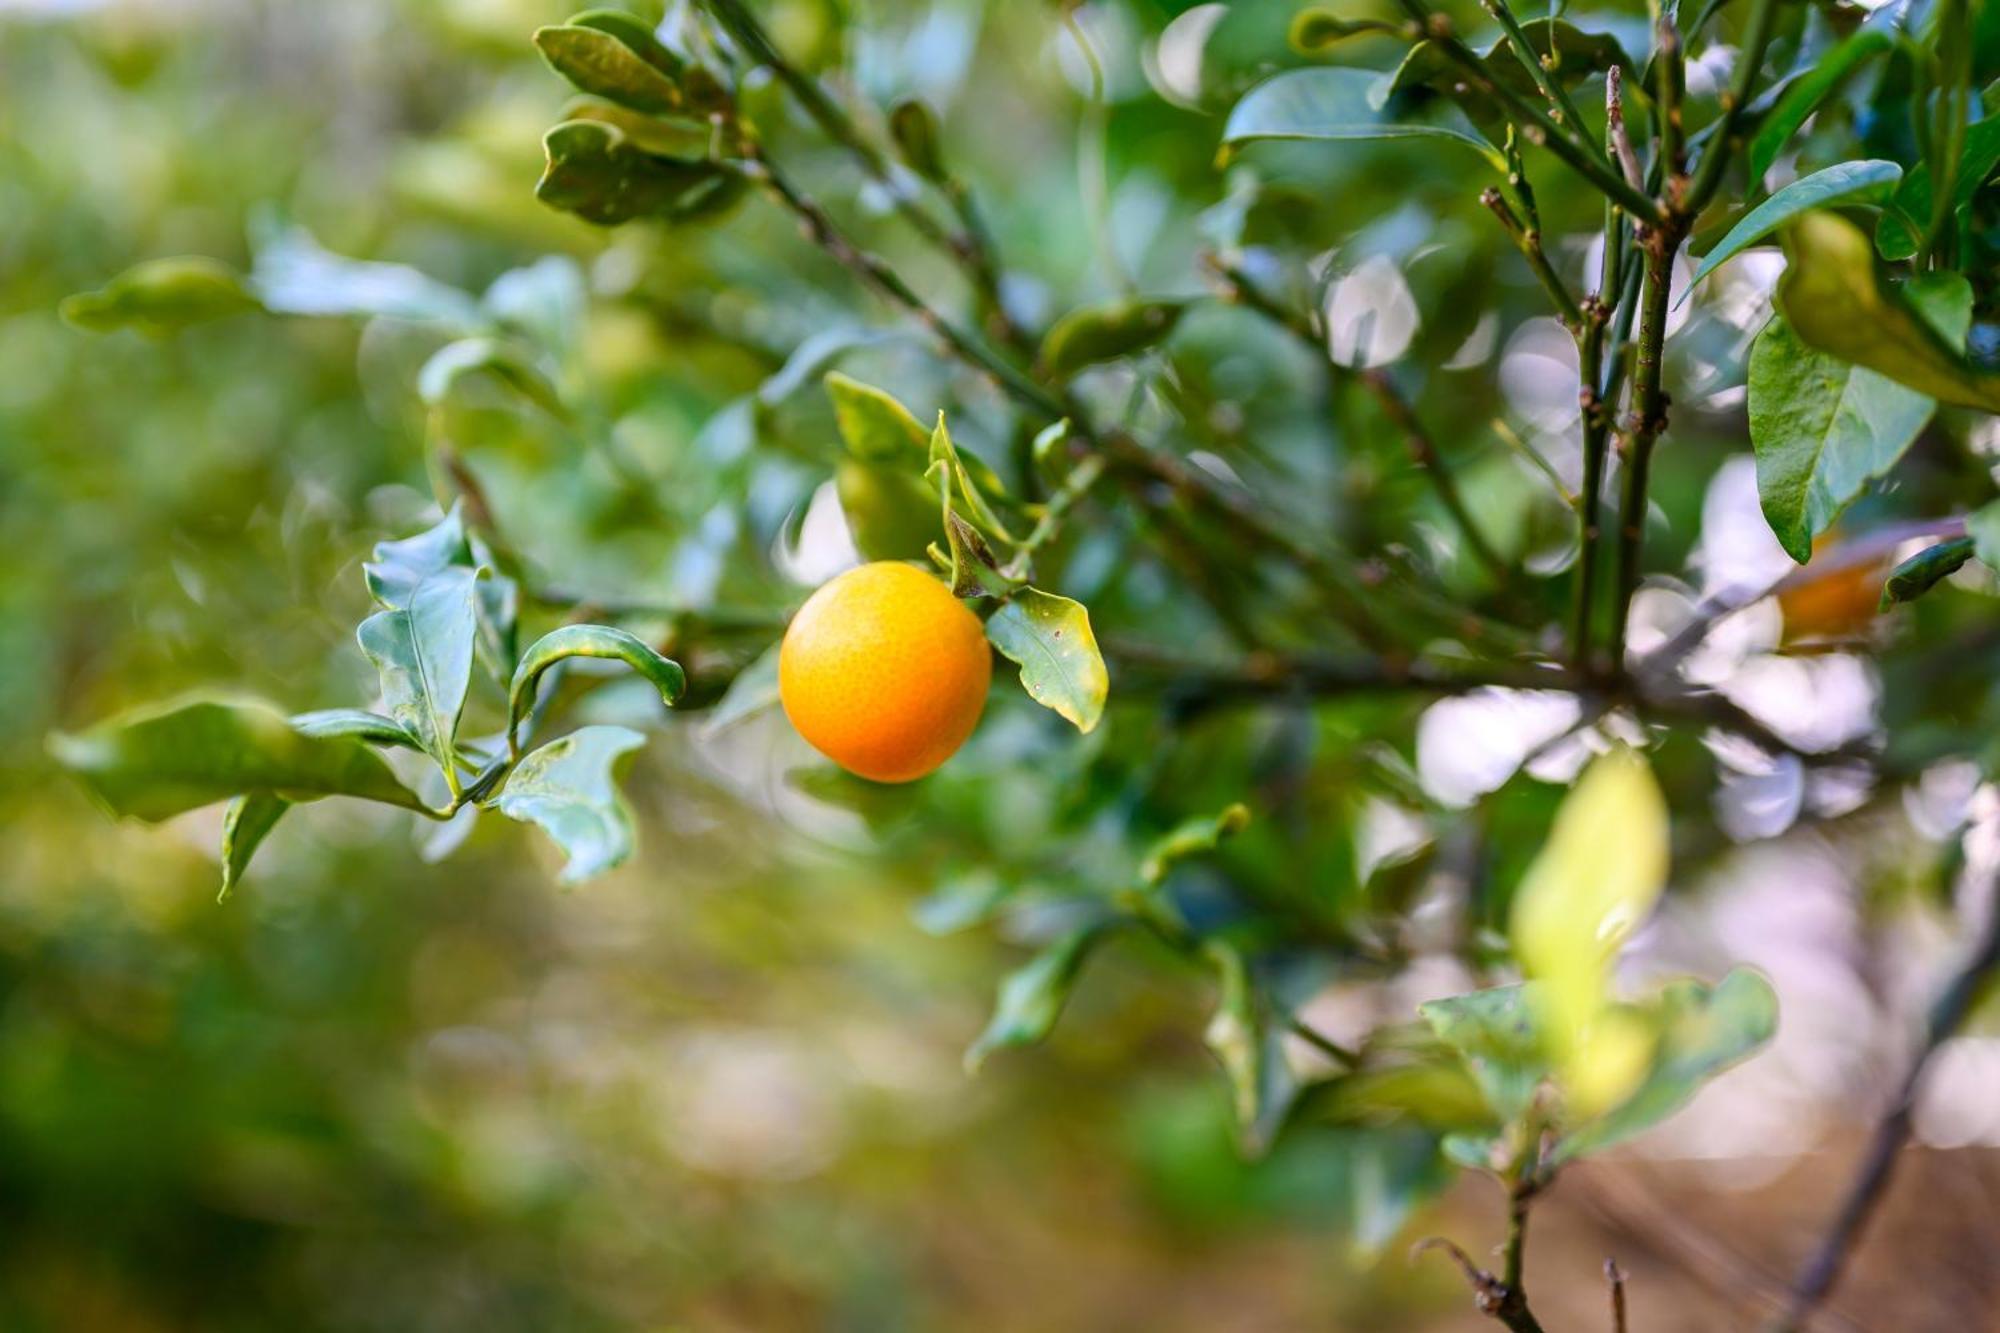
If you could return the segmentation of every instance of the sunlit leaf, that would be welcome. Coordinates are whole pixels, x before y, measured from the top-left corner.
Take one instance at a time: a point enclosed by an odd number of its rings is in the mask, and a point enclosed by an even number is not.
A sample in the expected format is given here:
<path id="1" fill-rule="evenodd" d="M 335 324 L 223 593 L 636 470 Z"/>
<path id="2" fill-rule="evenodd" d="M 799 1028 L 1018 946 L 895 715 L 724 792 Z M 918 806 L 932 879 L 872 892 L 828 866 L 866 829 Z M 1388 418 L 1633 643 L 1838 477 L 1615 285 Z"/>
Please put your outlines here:
<path id="1" fill-rule="evenodd" d="M 540 638 L 523 653 L 510 686 L 509 742 L 512 746 L 520 723 L 534 706 L 539 681 L 542 674 L 562 660 L 581 657 L 623 662 L 655 686 L 663 702 L 670 706 L 679 701 L 687 686 L 684 669 L 627 631 L 607 626 L 581 624 L 561 627 Z"/>
<path id="2" fill-rule="evenodd" d="M 219 897 L 226 897 L 241 880 L 255 851 L 290 807 L 292 803 L 270 791 L 255 791 L 237 797 L 230 802 L 225 814 L 221 840 L 222 880 Z"/>
<path id="3" fill-rule="evenodd" d="M 466 328 L 476 328 L 482 321 L 477 302 L 468 293 L 438 281 L 407 265 L 351 259 L 325 250 L 306 229 L 266 219 L 254 229 L 252 286 L 266 308 L 277 313 L 313 316 L 383 316 L 412 321 L 435 321 Z"/>
<path id="4" fill-rule="evenodd" d="M 991 1052 L 1003 1047 L 1035 1044 L 1044 1039 L 1055 1026 L 1089 951 L 1106 935 L 1108 927 L 1099 923 L 1078 928 L 1059 938 L 1002 981 L 991 1022 L 965 1054 L 967 1071 L 976 1072 Z"/>
<path id="5" fill-rule="evenodd" d="M 225 264 L 201 256 L 152 259 L 125 271 L 99 289 L 70 296 L 61 303 L 61 318 L 78 327 L 98 333 L 129 327 L 153 336 L 165 336 L 190 326 L 260 309 L 259 301 L 242 276 Z"/>
<path id="6" fill-rule="evenodd" d="M 575 884 L 619 865 L 630 855 L 634 842 L 632 815 L 615 784 L 619 758 L 645 745 L 643 734 L 622 726 L 588 725 L 531 752 L 515 767 L 491 803 L 510 818 L 539 825 L 569 857 L 560 879 Z"/>
<path id="7" fill-rule="evenodd" d="M 1031 698 L 1071 721 L 1081 731 L 1090 732 L 1102 718 L 1110 681 L 1084 606 L 1071 599 L 1026 586 L 1018 591 L 986 622 L 987 637 L 1002 654 L 1021 667 L 1021 681 Z"/>
<path id="8" fill-rule="evenodd" d="M 636 16 L 619 11 L 593 11 L 573 17 L 567 24 L 542 27 L 533 34 L 534 44 L 551 67 L 581 91 L 644 113 L 673 113 L 683 111 L 687 103 L 678 82 L 683 63 L 656 39 L 647 25 Z"/>
<path id="9" fill-rule="evenodd" d="M 296 800 L 335 795 L 352 796 L 418 810 L 425 808 L 366 743 L 348 736 L 307 736 L 269 706 L 245 701 L 195 700 L 125 714 L 79 733 L 58 733 L 50 738 L 50 752 L 115 813 L 155 821 L 246 793 L 264 790 Z"/>
<path id="10" fill-rule="evenodd" d="M 1774 316 L 1757 338 L 1749 363 L 1748 414 L 1763 513 L 1781 544 L 1801 564 L 1810 558 L 1813 538 L 1827 530 L 1847 506 L 1898 462 L 1935 412 L 1933 400 L 1886 377 L 1805 345 L 1792 331 L 1783 316 Z M 1954 346 L 1962 346 L 1971 321 L 1972 291 L 1957 273 L 1922 274 L 1907 285 L 1905 295 L 1930 326 Z"/>
<path id="11" fill-rule="evenodd" d="M 546 168 L 536 188 L 536 197 L 549 205 L 601 225 L 614 225 L 643 217 L 674 221 L 697 216 L 732 198 L 741 181 L 736 172 L 715 163 L 677 159 L 647 151 L 614 126 L 597 120 L 571 120 L 555 126 L 544 137 Z"/>
<path id="12" fill-rule="evenodd" d="M 1512 946 L 1526 976 L 1537 985 L 1533 996 L 1546 1045 L 1565 1078 L 1576 1072 L 1607 1001 L 1607 976 L 1617 950 L 1650 911 L 1665 886 L 1669 862 L 1668 814 L 1665 800 L 1643 756 L 1620 747 L 1593 761 L 1561 804 L 1550 834 L 1514 896 L 1510 926 Z"/>
<path id="13" fill-rule="evenodd" d="M 1608 1148 L 1650 1128 L 1687 1103 L 1703 1084 L 1756 1051 L 1775 1034 L 1778 1018 L 1777 999 L 1769 983 L 1755 971 L 1737 968 L 1712 987 L 1691 980 L 1673 984 L 1649 1010 L 1658 1035 L 1649 1070 L 1634 1092 L 1607 1114 L 1579 1127 L 1560 1140 L 1552 1156 L 1556 1162 Z"/>
<path id="14" fill-rule="evenodd" d="M 1723 263 L 1812 210 L 1840 205 L 1881 204 L 1888 201 L 1902 177 L 1902 167 L 1891 161 L 1867 160 L 1840 163 L 1794 181 L 1771 195 L 1742 218 L 1703 259 L 1689 283 L 1689 290 Z"/>
<path id="15" fill-rule="evenodd" d="M 837 372 L 828 372 L 822 380 L 834 408 L 836 427 L 849 453 L 856 459 L 880 463 L 898 463 L 921 469 L 928 455 L 931 434 L 904 405 L 887 392 Z"/>
<path id="16" fill-rule="evenodd" d="M 1814 212 L 1797 219 L 1784 232 L 1789 263 L 1778 284 L 1777 303 L 1790 328 L 1804 344 L 1879 373 L 1940 402 L 2000 412 L 2000 375 L 1974 367 L 1923 318 L 1900 290 L 1879 271 L 1868 236 L 1833 213 Z"/>
<path id="17" fill-rule="evenodd" d="M 377 669 L 385 707 L 395 721 L 417 739 L 422 749 L 436 761 L 455 795 L 458 790 L 456 771 L 456 740 L 458 724 L 469 687 L 478 628 L 477 593 L 478 570 L 453 565 L 424 577 L 408 590 L 407 600 L 367 618 L 356 631 L 359 645 Z"/>

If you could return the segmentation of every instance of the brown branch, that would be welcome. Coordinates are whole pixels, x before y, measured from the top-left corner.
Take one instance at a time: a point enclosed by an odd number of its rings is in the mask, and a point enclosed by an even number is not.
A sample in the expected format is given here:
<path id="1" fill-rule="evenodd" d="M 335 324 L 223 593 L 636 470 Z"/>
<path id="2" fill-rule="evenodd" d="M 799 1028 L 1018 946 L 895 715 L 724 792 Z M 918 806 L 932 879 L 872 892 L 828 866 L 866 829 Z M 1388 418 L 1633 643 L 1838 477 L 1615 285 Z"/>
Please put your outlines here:
<path id="1" fill-rule="evenodd" d="M 1608 1286 L 1612 1333 L 1628 1333 L 1627 1307 L 1624 1275 L 1613 1258 L 1606 1258 L 1604 1266 L 1604 1273 Z"/>
<path id="2" fill-rule="evenodd" d="M 1819 1245 L 1798 1272 L 1786 1310 L 1769 1327 L 1769 1333 L 1795 1333 L 1835 1287 L 1891 1179 L 1899 1151 L 1908 1139 L 1913 1112 L 1924 1074 L 1939 1048 L 1954 1034 L 1971 1009 L 1988 978 L 2000 964 L 2000 902 L 1993 899 L 1992 884 L 1981 908 L 1987 915 L 1969 955 L 1941 993 L 1929 1013 L 1923 1040 L 1905 1075 L 1890 1110 L 1876 1125 L 1853 1181 Z"/>

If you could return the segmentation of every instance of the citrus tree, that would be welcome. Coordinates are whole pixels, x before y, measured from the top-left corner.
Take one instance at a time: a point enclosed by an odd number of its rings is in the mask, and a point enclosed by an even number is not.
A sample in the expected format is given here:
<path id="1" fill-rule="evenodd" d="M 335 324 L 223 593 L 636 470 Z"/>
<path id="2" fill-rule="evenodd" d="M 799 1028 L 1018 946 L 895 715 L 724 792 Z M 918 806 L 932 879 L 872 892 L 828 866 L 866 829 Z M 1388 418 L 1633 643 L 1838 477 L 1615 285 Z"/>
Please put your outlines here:
<path id="1" fill-rule="evenodd" d="M 1989 568 L 2000 568 L 2000 506 L 1990 506 L 1994 262 L 2000 15 L 1978 4 L 1761 0 L 1529 13 L 1508 6 L 1007 6 L 986 14 L 952 63 L 901 15 L 807 22 L 734 0 L 701 0 L 661 15 L 593 9 L 531 35 L 574 99 L 545 137 L 540 204 L 607 230 L 589 271 L 560 255 L 509 270 L 480 290 L 328 251 L 295 224 L 259 219 L 247 271 L 205 257 L 152 258 L 64 305 L 73 324 L 163 334 L 219 318 L 346 317 L 424 331 L 413 383 L 437 515 L 372 552 L 358 646 L 380 677 L 372 700 L 182 698 L 53 736 L 52 751 L 115 812 L 154 821 L 224 800 L 223 893 L 255 880 L 253 854 L 298 805 L 330 797 L 383 803 L 437 825 L 437 856 L 491 814 L 540 826 L 577 882 L 620 864 L 636 835 L 617 777 L 651 725 L 714 738 L 777 708 L 835 768 L 800 764 L 795 786 L 870 822 L 879 855 L 924 865 L 937 887 L 921 914 L 937 930 L 994 923 L 1031 946 L 966 1060 L 1044 1039 L 1106 944 L 1135 940 L 1214 995 L 1205 1037 L 1228 1083 L 1246 1153 L 1309 1121 L 1351 1125 L 1379 1182 L 1356 1229 L 1379 1242 L 1459 1171 L 1496 1179 L 1504 1201 L 1495 1271 L 1444 1239 L 1486 1314 L 1536 1330 L 1524 1266 L 1529 1213 L 1569 1163 L 1642 1134 L 1773 1036 L 1778 999 L 1756 971 L 1637 984 L 1615 965 L 1666 889 L 1742 842 L 1809 820 L 1854 838 L 1941 762 L 1991 759 Z M 1997 949 L 1989 926 L 1941 994 L 1916 1066 L 1780 1323 L 1795 1327 L 1826 1294 L 1887 1176 L 1924 1058 L 1965 1019 Z M 972 67 L 1056 69 L 1075 99 L 1073 145 L 1002 134 L 1013 90 Z M 1333 1028 L 1311 1004 L 1334 983 L 1374 985 L 1442 956 L 1465 986 Z M 1730 542 L 1720 517 L 1747 444 L 1763 529 Z M 649 376 L 687 385 L 702 410 L 664 424 L 633 405 Z M 1188 185 L 1195 209 L 1114 188 L 1136 158 Z M 1831 685 L 1772 665 L 1860 670 L 1861 717 L 1842 724 Z M 636 577 L 620 546 L 632 526 L 668 537 L 668 558 Z M 1111 116 L 1149 126 L 1112 159 Z M 1937 853 L 1943 875 L 1991 868 Z"/>

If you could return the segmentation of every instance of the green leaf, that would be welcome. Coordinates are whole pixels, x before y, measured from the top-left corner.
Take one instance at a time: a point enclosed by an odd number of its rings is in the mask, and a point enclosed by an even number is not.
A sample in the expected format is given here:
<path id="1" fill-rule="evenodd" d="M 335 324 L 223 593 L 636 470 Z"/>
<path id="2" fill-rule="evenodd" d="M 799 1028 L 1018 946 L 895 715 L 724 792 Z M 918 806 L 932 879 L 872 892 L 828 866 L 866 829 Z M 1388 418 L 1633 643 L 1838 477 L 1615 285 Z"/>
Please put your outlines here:
<path id="1" fill-rule="evenodd" d="M 844 457 L 835 464 L 834 484 L 852 540 L 863 556 L 870 560 L 919 560 L 940 534 L 938 497 L 919 472 L 902 467 Z"/>
<path id="2" fill-rule="evenodd" d="M 1217 814 L 1191 817 L 1155 841 L 1142 859 L 1139 872 L 1141 882 L 1148 887 L 1161 884 L 1176 864 L 1192 857 L 1215 851 L 1223 840 L 1239 832 L 1249 824 L 1251 815 L 1247 806 L 1239 802 L 1230 805 Z"/>
<path id="3" fill-rule="evenodd" d="M 686 677 L 681 667 L 633 635 L 621 629 L 595 625 L 570 625 L 557 629 L 537 640 L 523 655 L 510 685 L 509 744 L 513 749 L 519 725 L 535 703 L 537 685 L 542 674 L 561 660 L 578 657 L 621 661 L 657 687 L 663 701 L 671 707 L 685 693 Z"/>
<path id="4" fill-rule="evenodd" d="M 1834 213 L 1816 212 L 1801 216 L 1785 230 L 1788 265 L 1777 286 L 1777 304 L 1792 330 L 1804 344 L 1879 373 L 1944 403 L 2000 413 L 2000 376 L 1974 367 L 1932 325 L 1879 270 L 1867 235 Z"/>
<path id="5" fill-rule="evenodd" d="M 1499 1123 L 1505 1125 L 1519 1120 L 1531 1106 L 1536 1087 L 1551 1073 L 1545 1044 L 1526 985 L 1515 984 L 1472 992 L 1421 1004 L 1418 1011 L 1437 1038 L 1460 1057 L 1474 1077 Z"/>
<path id="6" fill-rule="evenodd" d="M 538 200 L 600 225 L 615 225 L 642 217 L 681 221 L 704 213 L 733 197 L 741 180 L 734 171 L 713 162 L 684 160 L 645 151 L 618 128 L 602 121 L 579 119 L 559 123 L 544 136 L 546 167 L 535 189 Z"/>
<path id="7" fill-rule="evenodd" d="M 1001 654 L 1021 667 L 1020 680 L 1032 699 L 1068 719 L 1082 732 L 1090 732 L 1101 718 L 1109 688 L 1108 673 L 1091 628 L 1086 608 L 1075 600 L 1024 586 L 986 622 L 987 636 Z"/>
<path id="8" fill-rule="evenodd" d="M 898 463 L 920 467 L 928 456 L 931 434 L 903 404 L 885 391 L 836 371 L 827 373 L 822 381 L 833 406 L 837 430 L 849 453 L 857 460 L 879 463 Z"/>
<path id="9" fill-rule="evenodd" d="M 251 285 L 267 310 L 277 313 L 308 316 L 384 316 L 403 320 L 441 322 L 464 328 L 477 328 L 483 321 L 477 302 L 471 295 L 402 264 L 356 260 L 324 250 L 308 230 L 266 218 L 253 227 L 254 258 Z"/>
<path id="10" fill-rule="evenodd" d="M 570 414 L 556 386 L 519 348 L 501 338 L 481 336 L 457 340 L 443 346 L 427 360 L 418 375 L 418 394 L 427 405 L 437 406 L 447 400 L 460 379 L 473 373 L 488 373 L 559 421 L 570 421 Z"/>
<path id="11" fill-rule="evenodd" d="M 1794 334 L 1783 316 L 1774 316 L 1757 338 L 1750 356 L 1748 414 L 1763 513 L 1782 546 L 1800 564 L 1810 559 L 1813 538 L 1828 529 L 1846 507 L 1899 461 L 1934 413 L 1935 401 L 1884 376 L 1812 348 Z M 1928 323 L 1955 346 L 1962 346 L 1971 321 L 1972 295 L 1968 282 L 1954 273 L 1919 275 L 1904 292 Z"/>
<path id="12" fill-rule="evenodd" d="M 1912 259 L 1919 251 L 1921 235 L 1930 222 L 1934 204 L 1930 168 L 1928 163 L 1919 163 L 1907 176 L 1877 224 L 1876 245 L 1883 258 L 1893 261 Z M 1954 211 L 1964 209 L 2000 164 L 2000 116 L 1995 116 L 1967 125 L 1954 188 Z"/>
<path id="13" fill-rule="evenodd" d="M 1032 960 L 1002 980 L 992 1021 L 965 1054 L 967 1072 L 976 1072 L 991 1052 L 1003 1047 L 1035 1044 L 1045 1038 L 1056 1024 L 1088 953 L 1108 931 L 1108 925 L 1101 922 L 1073 930 L 1043 949 Z"/>
<path id="14" fill-rule="evenodd" d="M 1072 310 L 1048 330 L 1037 358 L 1044 372 L 1054 380 L 1066 380 L 1090 365 L 1125 357 L 1160 343 L 1170 335 L 1186 307 L 1185 301 L 1134 300 Z"/>
<path id="15" fill-rule="evenodd" d="M 423 751 L 436 761 L 455 797 L 459 791 L 456 767 L 457 726 L 469 688 L 478 624 L 476 585 L 481 571 L 456 565 L 424 577 L 409 590 L 406 603 L 383 610 L 363 621 L 356 634 L 361 648 L 378 670 L 383 700 L 391 717 L 417 739 Z"/>
<path id="16" fill-rule="evenodd" d="M 947 176 L 941 146 L 941 134 L 936 117 L 926 103 L 914 98 L 904 98 L 891 107 L 888 118 L 889 133 L 900 157 L 917 175 L 933 183 L 943 183 Z"/>
<path id="17" fill-rule="evenodd" d="M 539 824 L 569 857 L 559 879 L 575 884 L 619 865 L 630 855 L 634 842 L 632 814 L 614 784 L 619 758 L 645 745 L 644 735 L 623 726 L 589 725 L 526 755 L 510 774 L 491 804 L 512 819 Z"/>
<path id="18" fill-rule="evenodd" d="M 1516 891 L 1510 916 L 1510 940 L 1527 979 L 1538 984 L 1534 997 L 1545 1044 L 1573 1099 L 1585 1085 L 1596 1095 L 1604 1092 L 1612 1054 L 1625 1054 L 1631 1046 L 1617 1022 L 1605 1022 L 1609 970 L 1619 947 L 1651 910 L 1665 886 L 1669 863 L 1668 806 L 1643 756 L 1621 747 L 1596 758 L 1562 801 L 1549 836 Z"/>
<path id="19" fill-rule="evenodd" d="M 1892 35 L 1882 27 L 1865 24 L 1816 61 L 1803 75 L 1789 85 L 1760 124 L 1748 147 L 1749 172 L 1752 182 L 1760 182 L 1786 144 L 1818 107 L 1864 64 L 1893 47 Z"/>
<path id="20" fill-rule="evenodd" d="M 422 751 L 418 739 L 393 719 L 359 709 L 330 709 L 296 714 L 288 719 L 293 728 L 302 734 L 315 737 L 350 737 L 367 741 L 373 744 L 399 747 Z"/>
<path id="21" fill-rule="evenodd" d="M 776 643 L 739 671 L 704 721 L 703 734 L 712 736 L 779 705 L 779 663 L 781 644 Z"/>
<path id="22" fill-rule="evenodd" d="M 1973 557 L 1976 542 L 1972 536 L 1963 536 L 1936 544 L 1918 552 L 1896 566 L 1885 582 L 1878 609 L 1885 611 L 1894 605 L 1914 601 L 1960 568 Z"/>
<path id="23" fill-rule="evenodd" d="M 426 809 L 364 742 L 347 736 L 308 736 L 273 709 L 255 702 L 200 699 L 129 713 L 79 733 L 52 735 L 49 744 L 53 758 L 78 776 L 115 813 L 154 822 L 248 792 L 267 791 L 296 801 L 332 795 L 353 796 L 417 810 Z"/>
<path id="24" fill-rule="evenodd" d="M 1967 534 L 1974 540 L 1975 555 L 1990 568 L 2000 570 L 2000 501 L 1993 501 L 1967 515 L 1966 524 Z"/>
<path id="25" fill-rule="evenodd" d="M 369 593 L 385 609 L 407 606 L 416 587 L 428 578 L 456 567 L 473 568 L 473 561 L 460 507 L 456 503 L 437 525 L 410 537 L 376 543 L 370 563 L 364 565 L 364 576 Z"/>
<path id="26" fill-rule="evenodd" d="M 1395 121 L 1384 118 L 1371 94 L 1383 77 L 1371 71 L 1341 67 L 1315 67 L 1284 72 L 1252 89 L 1231 112 L 1221 140 L 1227 146 L 1269 139 L 1350 141 L 1419 138 L 1439 139 L 1472 148 L 1497 169 L 1506 170 L 1501 154 L 1470 131 L 1446 125 Z"/>
<path id="27" fill-rule="evenodd" d="M 60 306 L 61 317 L 71 325 L 97 333 L 132 328 L 154 337 L 170 335 L 190 326 L 260 309 L 260 303 L 241 275 L 227 265 L 203 256 L 159 258 L 133 266 L 97 290 L 69 296 Z"/>
<path id="28" fill-rule="evenodd" d="M 984 533 L 1012 544 L 1014 539 L 984 498 L 984 489 L 1000 494 L 998 478 L 975 458 L 960 454 L 951 437 L 944 414 L 941 410 L 930 436 L 927 475 L 940 483 L 945 511 L 961 508 L 966 517 Z M 953 484 L 962 506 L 954 506 L 951 497 Z"/>
<path id="29" fill-rule="evenodd" d="M 646 114 L 675 113 L 685 110 L 687 101 L 678 82 L 683 63 L 659 42 L 642 19 L 619 11 L 592 11 L 573 17 L 568 23 L 540 28 L 533 35 L 534 44 L 550 67 L 581 91 Z"/>
<path id="30" fill-rule="evenodd" d="M 1803 177 L 1775 192 L 1745 215 L 1704 258 L 1689 283 L 1689 290 L 1724 262 L 1810 211 L 1838 205 L 1881 204 L 1888 201 L 1902 175 L 1902 168 L 1894 162 L 1877 160 L 1844 162 Z"/>
<path id="31" fill-rule="evenodd" d="M 1216 1008 L 1204 1031 L 1204 1043 L 1220 1062 L 1230 1082 L 1239 1135 L 1244 1154 L 1261 1158 L 1271 1147 L 1297 1095 L 1298 1085 L 1284 1053 L 1282 1028 L 1270 1022 L 1242 953 L 1229 944 L 1211 941 L 1204 950 L 1217 969 L 1219 988 Z"/>
<path id="32" fill-rule="evenodd" d="M 230 803 L 225 814 L 221 840 L 222 882 L 218 898 L 225 898 L 241 880 L 256 849 L 290 807 L 291 802 L 269 791 L 257 791 L 238 796 Z"/>
<path id="33" fill-rule="evenodd" d="M 1651 1068 L 1635 1092 L 1607 1114 L 1576 1129 L 1558 1142 L 1551 1155 L 1552 1165 L 1632 1139 L 1686 1104 L 1705 1083 L 1753 1053 L 1774 1035 L 1778 1016 L 1776 995 L 1767 981 L 1753 970 L 1737 968 L 1712 988 L 1692 980 L 1673 984 L 1662 994 L 1651 1015 L 1660 1033 Z"/>

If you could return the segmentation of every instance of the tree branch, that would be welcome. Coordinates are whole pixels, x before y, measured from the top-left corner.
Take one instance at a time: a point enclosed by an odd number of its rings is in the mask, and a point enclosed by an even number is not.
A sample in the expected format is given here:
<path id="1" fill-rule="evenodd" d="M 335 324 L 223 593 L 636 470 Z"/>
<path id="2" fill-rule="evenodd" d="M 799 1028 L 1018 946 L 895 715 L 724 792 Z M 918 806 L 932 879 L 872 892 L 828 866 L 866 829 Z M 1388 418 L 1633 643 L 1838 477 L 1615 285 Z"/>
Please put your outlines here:
<path id="1" fill-rule="evenodd" d="M 1892 1176 L 1898 1152 L 1905 1144 L 1922 1078 L 1936 1052 L 1958 1029 L 1990 975 L 2000 966 L 2000 901 L 1993 897 L 1991 884 L 1983 909 L 1986 915 L 1970 953 L 1936 1000 L 1929 1014 L 1923 1040 L 1902 1082 L 1890 1110 L 1876 1126 L 1851 1185 L 1818 1247 L 1799 1270 L 1785 1312 L 1769 1326 L 1769 1333 L 1794 1333 L 1834 1288 Z"/>

